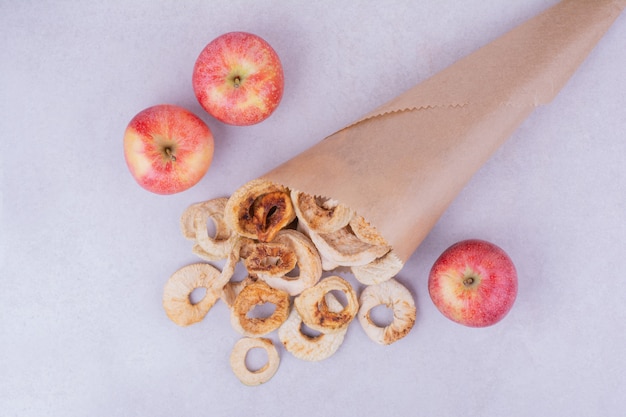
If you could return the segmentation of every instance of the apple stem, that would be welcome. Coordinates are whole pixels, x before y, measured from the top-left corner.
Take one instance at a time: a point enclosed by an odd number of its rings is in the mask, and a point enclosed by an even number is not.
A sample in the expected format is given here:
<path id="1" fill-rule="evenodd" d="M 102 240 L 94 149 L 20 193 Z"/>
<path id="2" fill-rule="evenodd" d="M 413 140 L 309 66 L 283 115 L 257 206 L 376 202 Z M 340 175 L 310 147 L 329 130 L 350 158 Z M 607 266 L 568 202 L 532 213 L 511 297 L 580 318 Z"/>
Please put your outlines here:
<path id="1" fill-rule="evenodd" d="M 165 147 L 165 152 L 168 157 L 169 157 L 172 162 L 174 162 L 176 161 L 176 157 L 172 152 L 171 148 L 167 147 L 166 149 Z"/>
<path id="2" fill-rule="evenodd" d="M 233 81 L 234 81 L 234 87 L 237 88 L 241 85 L 240 84 L 241 80 L 239 76 L 236 76 Z"/>

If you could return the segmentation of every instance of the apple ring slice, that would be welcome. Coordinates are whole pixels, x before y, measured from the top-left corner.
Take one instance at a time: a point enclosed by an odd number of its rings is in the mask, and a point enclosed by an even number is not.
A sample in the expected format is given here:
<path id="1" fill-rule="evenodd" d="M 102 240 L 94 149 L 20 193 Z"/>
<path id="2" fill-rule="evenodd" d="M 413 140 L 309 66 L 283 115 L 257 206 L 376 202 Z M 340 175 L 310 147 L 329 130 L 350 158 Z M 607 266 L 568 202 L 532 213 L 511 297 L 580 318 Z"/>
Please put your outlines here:
<path id="1" fill-rule="evenodd" d="M 248 182 L 234 192 L 228 200 L 225 209 L 225 220 L 231 229 L 243 236 L 265 242 L 270 242 L 280 230 L 290 224 L 296 216 L 287 188 L 272 183 L 261 179 L 257 179 Z"/>
<path id="2" fill-rule="evenodd" d="M 226 258 L 234 245 L 237 236 L 224 220 L 224 211 L 227 199 L 223 197 L 193 204 L 186 209 L 181 216 L 180 221 L 181 230 L 184 237 L 195 242 L 192 252 L 205 260 L 210 261 L 220 260 Z M 209 236 L 207 224 L 209 220 L 213 221 L 215 228 L 215 236 L 211 237 Z"/>
<path id="3" fill-rule="evenodd" d="M 221 298 L 228 307 L 230 309 L 232 309 L 234 302 L 236 298 L 243 288 L 253 282 L 257 281 L 257 279 L 248 276 L 240 281 L 230 281 L 224 286 L 222 291 Z"/>
<path id="4" fill-rule="evenodd" d="M 266 283 L 262 281 L 257 281 L 244 286 L 234 300 L 231 312 L 231 323 L 234 329 L 245 336 L 262 336 L 278 328 L 287 318 L 289 313 L 290 301 L 289 295 L 285 292 L 271 287 Z M 255 306 L 264 304 L 270 303 L 275 305 L 275 311 L 268 317 L 250 317 L 249 314 Z"/>
<path id="5" fill-rule="evenodd" d="M 384 246 L 372 245 L 363 241 L 354 234 L 349 226 L 344 227 L 331 233 L 317 233 L 307 228 L 304 224 L 302 228 L 314 243 L 326 265 L 333 269 L 338 266 L 356 266 L 368 264 L 377 258 L 383 256 L 390 250 L 390 246 Z"/>
<path id="6" fill-rule="evenodd" d="M 346 226 L 350 222 L 354 215 L 354 211 L 335 200 L 329 199 L 324 199 L 308 194 L 293 190 L 291 192 L 291 199 L 298 219 L 306 224 L 307 228 L 317 233 L 331 233 Z"/>
<path id="7" fill-rule="evenodd" d="M 163 306 L 168 317 L 175 323 L 181 326 L 187 326 L 201 321 L 220 297 L 223 285 L 220 282 L 220 271 L 211 265 L 206 263 L 195 263 L 183 267 L 176 271 L 169 279 L 165 285 L 163 295 Z M 205 288 L 206 292 L 204 298 L 193 305 L 190 298 L 191 293 L 198 288 Z"/>
<path id="8" fill-rule="evenodd" d="M 200 210 L 202 206 L 206 202 L 198 202 L 200 203 L 195 203 L 187 207 L 183 212 L 180 218 L 180 226 L 182 234 L 186 239 L 194 241 L 196 240 L 195 214 Z"/>
<path id="9" fill-rule="evenodd" d="M 377 343 L 384 345 L 388 345 L 395 342 L 404 337 L 411 331 L 416 319 L 416 309 L 413 297 L 407 288 L 394 279 L 390 279 L 382 283 L 366 287 L 361 294 L 359 301 L 361 305 L 358 314 L 358 319 L 362 327 L 369 338 Z M 392 323 L 384 327 L 380 327 L 373 322 L 370 316 L 371 309 L 379 305 L 384 305 L 393 310 L 393 319 Z"/>
<path id="10" fill-rule="evenodd" d="M 374 227 L 367 222 L 364 217 L 359 215 L 355 215 L 350 221 L 349 224 L 352 231 L 360 240 L 371 245 L 380 246 L 388 246 L 387 242 Z"/>
<path id="11" fill-rule="evenodd" d="M 298 313 L 296 308 L 292 308 L 291 312 L 287 320 L 278 330 L 278 336 L 285 349 L 296 357 L 303 360 L 310 361 L 321 361 L 333 355 L 339 348 L 343 342 L 348 327 L 338 331 L 329 333 L 321 333 L 316 336 L 310 336 L 302 332 L 303 321 Z M 337 313 L 343 309 L 342 304 L 330 293 L 326 293 L 325 298 L 329 311 Z"/>
<path id="12" fill-rule="evenodd" d="M 219 280 L 218 285 L 221 285 L 222 288 L 228 283 L 233 276 L 235 272 L 236 267 L 240 259 L 241 253 L 244 249 L 246 247 L 250 244 L 251 240 L 243 238 L 236 239 L 233 247 L 227 256 L 226 261 L 222 269 Z"/>
<path id="13" fill-rule="evenodd" d="M 350 269 L 356 279 L 361 283 L 367 285 L 373 285 L 378 284 L 392 278 L 398 274 L 404 265 L 403 263 L 393 250 L 365 265 L 357 266 L 352 266 Z"/>
<path id="14" fill-rule="evenodd" d="M 274 240 L 275 243 L 283 244 L 292 250 L 295 256 L 296 262 L 292 268 L 284 274 L 280 276 L 272 276 L 262 273 L 258 274 L 259 278 L 265 281 L 272 287 L 286 291 L 289 295 L 294 296 L 301 293 L 305 289 L 312 287 L 319 281 L 322 275 L 322 264 L 321 259 L 317 250 L 313 243 L 303 234 L 295 230 L 289 229 L 283 229 L 277 235 Z M 289 272 L 297 267 L 298 271 L 296 276 L 288 276 Z"/>
<path id="15" fill-rule="evenodd" d="M 279 278 L 291 271 L 296 265 L 297 259 L 296 254 L 290 246 L 284 243 L 275 240 L 272 242 L 254 242 L 249 245 L 242 254 L 243 263 L 250 275 L 255 277 L 270 278 Z"/>
<path id="16" fill-rule="evenodd" d="M 354 290 L 348 281 L 338 276 L 330 276 L 319 281 L 315 286 L 305 290 L 294 299 L 294 305 L 303 321 L 306 325 L 315 330 L 326 333 L 339 331 L 347 327 L 357 314 L 359 308 L 359 304 L 357 296 Z M 331 311 L 325 299 L 326 294 L 336 290 L 344 293 L 347 299 L 347 304 L 340 312 Z"/>
<path id="17" fill-rule="evenodd" d="M 195 214 L 194 219 L 194 224 L 196 228 L 196 238 L 197 246 L 208 256 L 216 260 L 225 259 L 232 250 L 238 236 L 227 224 L 224 219 L 224 211 L 228 198 L 217 198 L 205 202 Z M 215 237 L 210 237 L 208 233 L 207 223 L 210 219 L 215 224 Z"/>
<path id="18" fill-rule="evenodd" d="M 280 357 L 276 348 L 271 340 L 266 338 L 254 338 L 244 337 L 236 342 L 230 356 L 230 362 L 231 368 L 238 379 L 244 384 L 250 386 L 254 386 L 262 384 L 270 380 L 274 375 L 278 369 L 280 361 Z M 249 351 L 255 348 L 260 348 L 266 351 L 268 358 L 268 362 L 258 370 L 252 371 L 246 366 L 246 357 Z"/>

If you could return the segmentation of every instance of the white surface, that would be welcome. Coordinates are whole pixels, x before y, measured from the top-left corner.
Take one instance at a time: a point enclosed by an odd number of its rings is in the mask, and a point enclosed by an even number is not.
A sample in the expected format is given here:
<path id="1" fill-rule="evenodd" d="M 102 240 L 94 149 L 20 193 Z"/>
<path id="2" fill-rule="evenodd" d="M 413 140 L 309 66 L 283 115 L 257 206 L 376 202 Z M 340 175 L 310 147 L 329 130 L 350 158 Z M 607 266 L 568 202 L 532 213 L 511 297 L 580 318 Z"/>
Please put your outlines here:
<path id="1" fill-rule="evenodd" d="M 114 1 L 99 2 L 21 1 L 0 3 L 0 124 L 3 135 L 1 161 L 0 415 L 7 416 L 178 416 L 195 414 L 220 416 L 355 415 L 623 416 L 626 411 L 622 396 L 626 389 L 626 280 L 621 270 L 626 250 L 626 140 L 626 76 L 626 16 L 622 15 L 554 102 L 537 110 L 469 183 L 398 277 L 415 294 L 419 315 L 411 335 L 394 345 L 382 348 L 369 340 L 355 321 L 337 355 L 319 363 L 303 363 L 281 349 L 281 365 L 273 380 L 257 388 L 244 387 L 232 374 L 227 359 L 238 336 L 231 328 L 226 307 L 218 303 L 202 323 L 183 329 L 170 322 L 161 308 L 162 287 L 172 271 L 197 260 L 178 228 L 178 216 L 190 203 L 230 194 L 238 185 L 263 173 L 375 107 L 555 3 L 551 0 L 436 0 L 381 2 L 290 1 Z M 213 37 L 230 30 L 247 30 L 261 35 L 273 45 L 283 60 L 287 83 L 283 102 L 275 114 L 260 125 L 243 128 L 224 126 L 202 112 L 191 91 L 191 71 L 197 54 Z M 193 189 L 174 196 L 155 196 L 136 186 L 124 163 L 121 139 L 127 123 L 140 109 L 163 102 L 184 105 L 208 122 L 216 138 L 215 161 L 206 177 Z M 436 257 L 451 243 L 469 237 L 484 238 L 502 246 L 515 261 L 520 277 L 519 297 L 511 313 L 496 326 L 471 330 L 448 321 L 434 307 L 426 291 L 427 274 Z"/>

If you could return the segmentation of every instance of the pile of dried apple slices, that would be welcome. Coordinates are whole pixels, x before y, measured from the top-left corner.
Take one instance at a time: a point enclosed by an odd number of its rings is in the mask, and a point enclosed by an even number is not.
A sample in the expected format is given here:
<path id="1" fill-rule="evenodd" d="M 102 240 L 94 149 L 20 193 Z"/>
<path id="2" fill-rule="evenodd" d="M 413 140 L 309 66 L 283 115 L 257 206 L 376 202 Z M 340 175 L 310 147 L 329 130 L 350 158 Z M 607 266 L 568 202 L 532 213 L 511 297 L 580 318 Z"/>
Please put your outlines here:
<path id="1" fill-rule="evenodd" d="M 268 381 L 277 371 L 280 358 L 276 347 L 268 335 L 275 331 L 285 350 L 301 360 L 318 361 L 331 357 L 341 346 L 350 323 L 356 318 L 369 338 L 380 344 L 388 345 L 406 336 L 415 323 L 416 309 L 411 292 L 395 279 L 403 264 L 382 236 L 354 211 L 334 200 L 316 197 L 263 180 L 257 179 L 246 183 L 227 198 L 218 198 L 190 205 L 182 215 L 180 221 L 183 236 L 194 242 L 192 250 L 203 261 L 182 267 L 171 275 L 164 288 L 163 305 L 168 317 L 181 327 L 200 322 L 219 299 L 230 308 L 232 327 L 243 337 L 234 346 L 230 359 L 232 369 L 240 381 L 247 385 L 257 385 Z M 253 347 L 267 350 L 268 362 L 260 369 L 252 371 L 245 364 L 246 355 Z M 369 313 L 380 304 L 394 311 L 390 325 L 378 326 Z M 271 303 L 276 307 L 268 316 L 258 317 L 250 314 L 256 306 Z M 363 287 L 359 295 L 349 279 L 332 273 L 350 270 L 358 284 Z M 248 274 L 242 281 L 233 279 L 235 268 L 241 261 Z M 190 295 L 197 288 L 205 288 L 205 296 L 199 302 L 191 302 Z M 213 261 L 225 261 L 221 269 L 213 265 Z M 209 222 L 213 223 L 214 233 L 209 233 Z"/>

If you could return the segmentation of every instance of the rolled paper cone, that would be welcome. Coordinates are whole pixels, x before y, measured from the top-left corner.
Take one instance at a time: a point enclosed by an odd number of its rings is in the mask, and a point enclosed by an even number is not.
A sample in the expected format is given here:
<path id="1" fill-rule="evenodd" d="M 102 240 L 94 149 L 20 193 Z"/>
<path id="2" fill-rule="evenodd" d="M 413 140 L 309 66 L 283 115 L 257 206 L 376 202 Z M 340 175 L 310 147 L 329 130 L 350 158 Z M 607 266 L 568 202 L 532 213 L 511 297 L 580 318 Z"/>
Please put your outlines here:
<path id="1" fill-rule="evenodd" d="M 374 226 L 391 245 L 402 261 L 408 260 L 450 204 L 474 174 L 529 115 L 536 106 L 549 103 L 566 83 L 625 7 L 626 0 L 564 0 L 426 80 L 350 125 L 330 136 L 262 176 L 266 179 L 306 193 L 336 199 L 352 208 Z"/>

